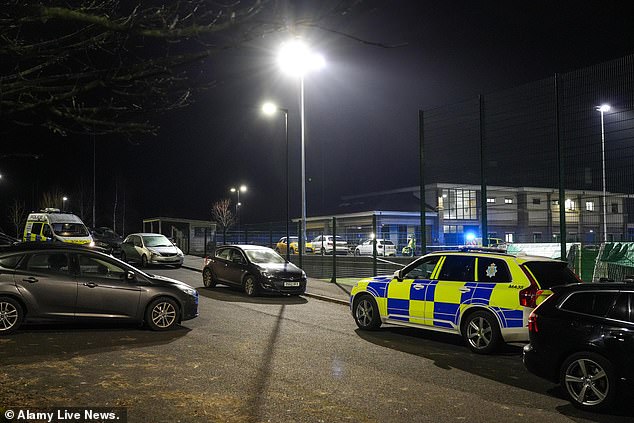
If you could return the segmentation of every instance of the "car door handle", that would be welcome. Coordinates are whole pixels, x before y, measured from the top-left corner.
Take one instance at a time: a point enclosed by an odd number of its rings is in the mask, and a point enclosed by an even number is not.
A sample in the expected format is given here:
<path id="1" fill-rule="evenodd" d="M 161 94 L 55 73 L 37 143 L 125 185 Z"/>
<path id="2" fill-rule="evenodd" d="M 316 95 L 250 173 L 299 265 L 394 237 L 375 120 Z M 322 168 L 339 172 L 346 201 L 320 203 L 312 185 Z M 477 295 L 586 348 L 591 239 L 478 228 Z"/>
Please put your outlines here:
<path id="1" fill-rule="evenodd" d="M 416 291 L 417 290 L 425 289 L 425 285 L 421 284 L 417 284 L 419 283 L 415 284 L 414 283 L 413 287 Z"/>
<path id="2" fill-rule="evenodd" d="M 99 286 L 96 283 L 92 282 L 87 282 L 89 283 L 84 283 L 83 285 L 90 288 L 93 288 Z"/>
<path id="3" fill-rule="evenodd" d="M 471 288 L 465 287 L 461 287 L 463 288 L 459 288 L 459 291 L 463 293 L 466 293 L 471 291 Z"/>
<path id="4" fill-rule="evenodd" d="M 38 282 L 38 279 L 34 277 L 27 277 L 29 278 L 25 278 L 21 281 L 25 282 L 32 283 Z"/>

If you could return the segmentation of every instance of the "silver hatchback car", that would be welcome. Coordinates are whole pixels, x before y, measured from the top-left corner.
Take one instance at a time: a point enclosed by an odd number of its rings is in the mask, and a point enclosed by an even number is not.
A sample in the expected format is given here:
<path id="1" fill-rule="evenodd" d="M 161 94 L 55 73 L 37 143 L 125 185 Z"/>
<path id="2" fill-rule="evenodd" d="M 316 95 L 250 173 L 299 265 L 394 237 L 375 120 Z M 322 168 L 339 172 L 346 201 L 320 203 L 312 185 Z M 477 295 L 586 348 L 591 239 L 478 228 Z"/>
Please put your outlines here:
<path id="1" fill-rule="evenodd" d="M 146 267 L 149 265 L 172 265 L 178 268 L 182 266 L 184 257 L 183 252 L 177 247 L 165 236 L 161 234 L 151 233 L 135 233 L 127 236 L 121 245 L 121 259 L 124 261 L 138 263 L 142 267 Z"/>

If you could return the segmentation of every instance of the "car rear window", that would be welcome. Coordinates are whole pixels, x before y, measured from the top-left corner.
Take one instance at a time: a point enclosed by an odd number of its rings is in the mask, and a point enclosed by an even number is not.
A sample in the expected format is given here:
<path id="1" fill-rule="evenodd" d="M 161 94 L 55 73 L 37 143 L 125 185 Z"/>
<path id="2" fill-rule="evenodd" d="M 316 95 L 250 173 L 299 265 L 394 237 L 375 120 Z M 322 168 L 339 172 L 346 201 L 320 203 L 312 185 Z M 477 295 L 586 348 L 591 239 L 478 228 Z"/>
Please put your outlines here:
<path id="1" fill-rule="evenodd" d="M 15 269 L 17 266 L 19 262 L 22 257 L 22 255 L 10 255 L 12 256 L 2 257 L 0 259 L 0 267 L 2 267 L 6 269 Z"/>
<path id="2" fill-rule="evenodd" d="M 566 310 L 589 315 L 604 317 L 614 304 L 618 293 L 616 292 L 578 292 L 573 294 L 569 297 L 561 304 L 560 308 Z"/>
<path id="3" fill-rule="evenodd" d="M 572 283 L 579 283 L 580 281 L 568 267 L 566 262 L 550 261 L 535 261 L 525 263 L 524 266 L 528 268 L 535 277 L 540 286 L 541 289 L 548 289 L 558 285 L 564 285 Z"/>

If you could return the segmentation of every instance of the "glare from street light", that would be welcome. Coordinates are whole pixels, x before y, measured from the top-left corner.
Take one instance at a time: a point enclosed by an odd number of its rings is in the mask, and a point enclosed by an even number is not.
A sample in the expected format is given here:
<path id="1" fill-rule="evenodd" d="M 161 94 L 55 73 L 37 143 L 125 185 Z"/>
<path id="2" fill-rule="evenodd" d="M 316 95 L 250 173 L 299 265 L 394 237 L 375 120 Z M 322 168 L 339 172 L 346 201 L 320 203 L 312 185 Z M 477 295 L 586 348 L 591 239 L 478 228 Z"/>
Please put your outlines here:
<path id="1" fill-rule="evenodd" d="M 274 104 L 271 102 L 267 102 L 263 104 L 262 109 L 263 113 L 265 113 L 267 115 L 272 115 L 276 113 L 278 109 L 278 107 Z"/>
<path id="2" fill-rule="evenodd" d="M 285 72 L 292 75 L 302 76 L 308 71 L 312 69 L 319 69 L 325 67 L 325 60 L 323 56 L 310 51 L 306 44 L 299 40 L 294 40 L 283 43 L 280 49 L 278 57 L 278 63 L 281 69 Z"/>
<path id="3" fill-rule="evenodd" d="M 236 188 L 233 187 L 231 188 L 230 189 L 231 192 L 236 192 Z"/>
<path id="4" fill-rule="evenodd" d="M 69 198 L 65 196 L 61 199 L 63 199 L 63 201 L 67 201 L 68 199 Z"/>
<path id="5" fill-rule="evenodd" d="M 246 192 L 247 190 L 247 186 L 245 185 L 241 185 L 240 187 L 240 191 L 242 192 Z"/>
<path id="6" fill-rule="evenodd" d="M 598 107 L 597 106 L 597 110 L 601 112 L 609 112 L 611 108 L 611 106 L 607 104 L 604 104 Z"/>

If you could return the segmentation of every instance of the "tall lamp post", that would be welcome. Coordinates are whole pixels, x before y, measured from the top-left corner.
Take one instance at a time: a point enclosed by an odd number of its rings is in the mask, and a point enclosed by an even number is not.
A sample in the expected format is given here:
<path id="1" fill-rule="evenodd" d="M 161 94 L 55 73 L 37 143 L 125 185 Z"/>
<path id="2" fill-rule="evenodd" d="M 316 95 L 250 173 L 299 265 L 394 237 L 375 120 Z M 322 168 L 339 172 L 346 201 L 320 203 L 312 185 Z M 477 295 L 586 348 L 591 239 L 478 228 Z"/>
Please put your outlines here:
<path id="1" fill-rule="evenodd" d="M 239 243 L 240 231 L 239 207 L 241 206 L 240 197 L 240 192 L 244 192 L 243 193 L 247 191 L 247 186 L 243 184 L 238 187 L 231 187 L 229 192 L 236 193 L 237 197 L 236 208 L 236 217 L 238 229 L 238 241 Z"/>
<path id="2" fill-rule="evenodd" d="M 302 230 L 299 248 L 302 249 L 306 241 L 306 183 L 305 160 L 305 118 L 304 95 L 304 75 L 310 71 L 322 68 L 325 64 L 324 57 L 311 51 L 300 39 L 296 39 L 282 44 L 278 57 L 278 62 L 281 69 L 286 73 L 299 77 L 300 87 L 300 116 L 301 138 L 301 199 L 302 203 L 301 208 L 301 222 Z"/>
<path id="3" fill-rule="evenodd" d="M 605 154 L 605 140 L 604 117 L 604 113 L 610 111 L 611 107 L 607 104 L 604 104 L 595 108 L 600 112 L 601 126 L 601 139 L 602 161 L 602 182 L 603 206 L 602 210 L 603 218 L 603 243 L 607 242 L 607 223 L 606 219 L 607 215 L 606 194 L 606 177 Z"/>
<path id="4" fill-rule="evenodd" d="M 277 107 L 274 103 L 268 102 L 263 104 L 262 109 L 265 114 L 272 115 L 279 111 L 284 113 L 286 148 L 285 166 L 286 170 L 286 260 L 290 262 L 290 228 L 289 230 L 290 212 L 289 175 L 289 148 L 288 125 L 288 109 Z"/>
<path id="5" fill-rule="evenodd" d="M 63 200 L 62 209 L 63 213 L 66 209 L 66 205 L 65 207 L 66 202 L 68 199 L 69 198 L 65 196 L 61 199 Z"/>

